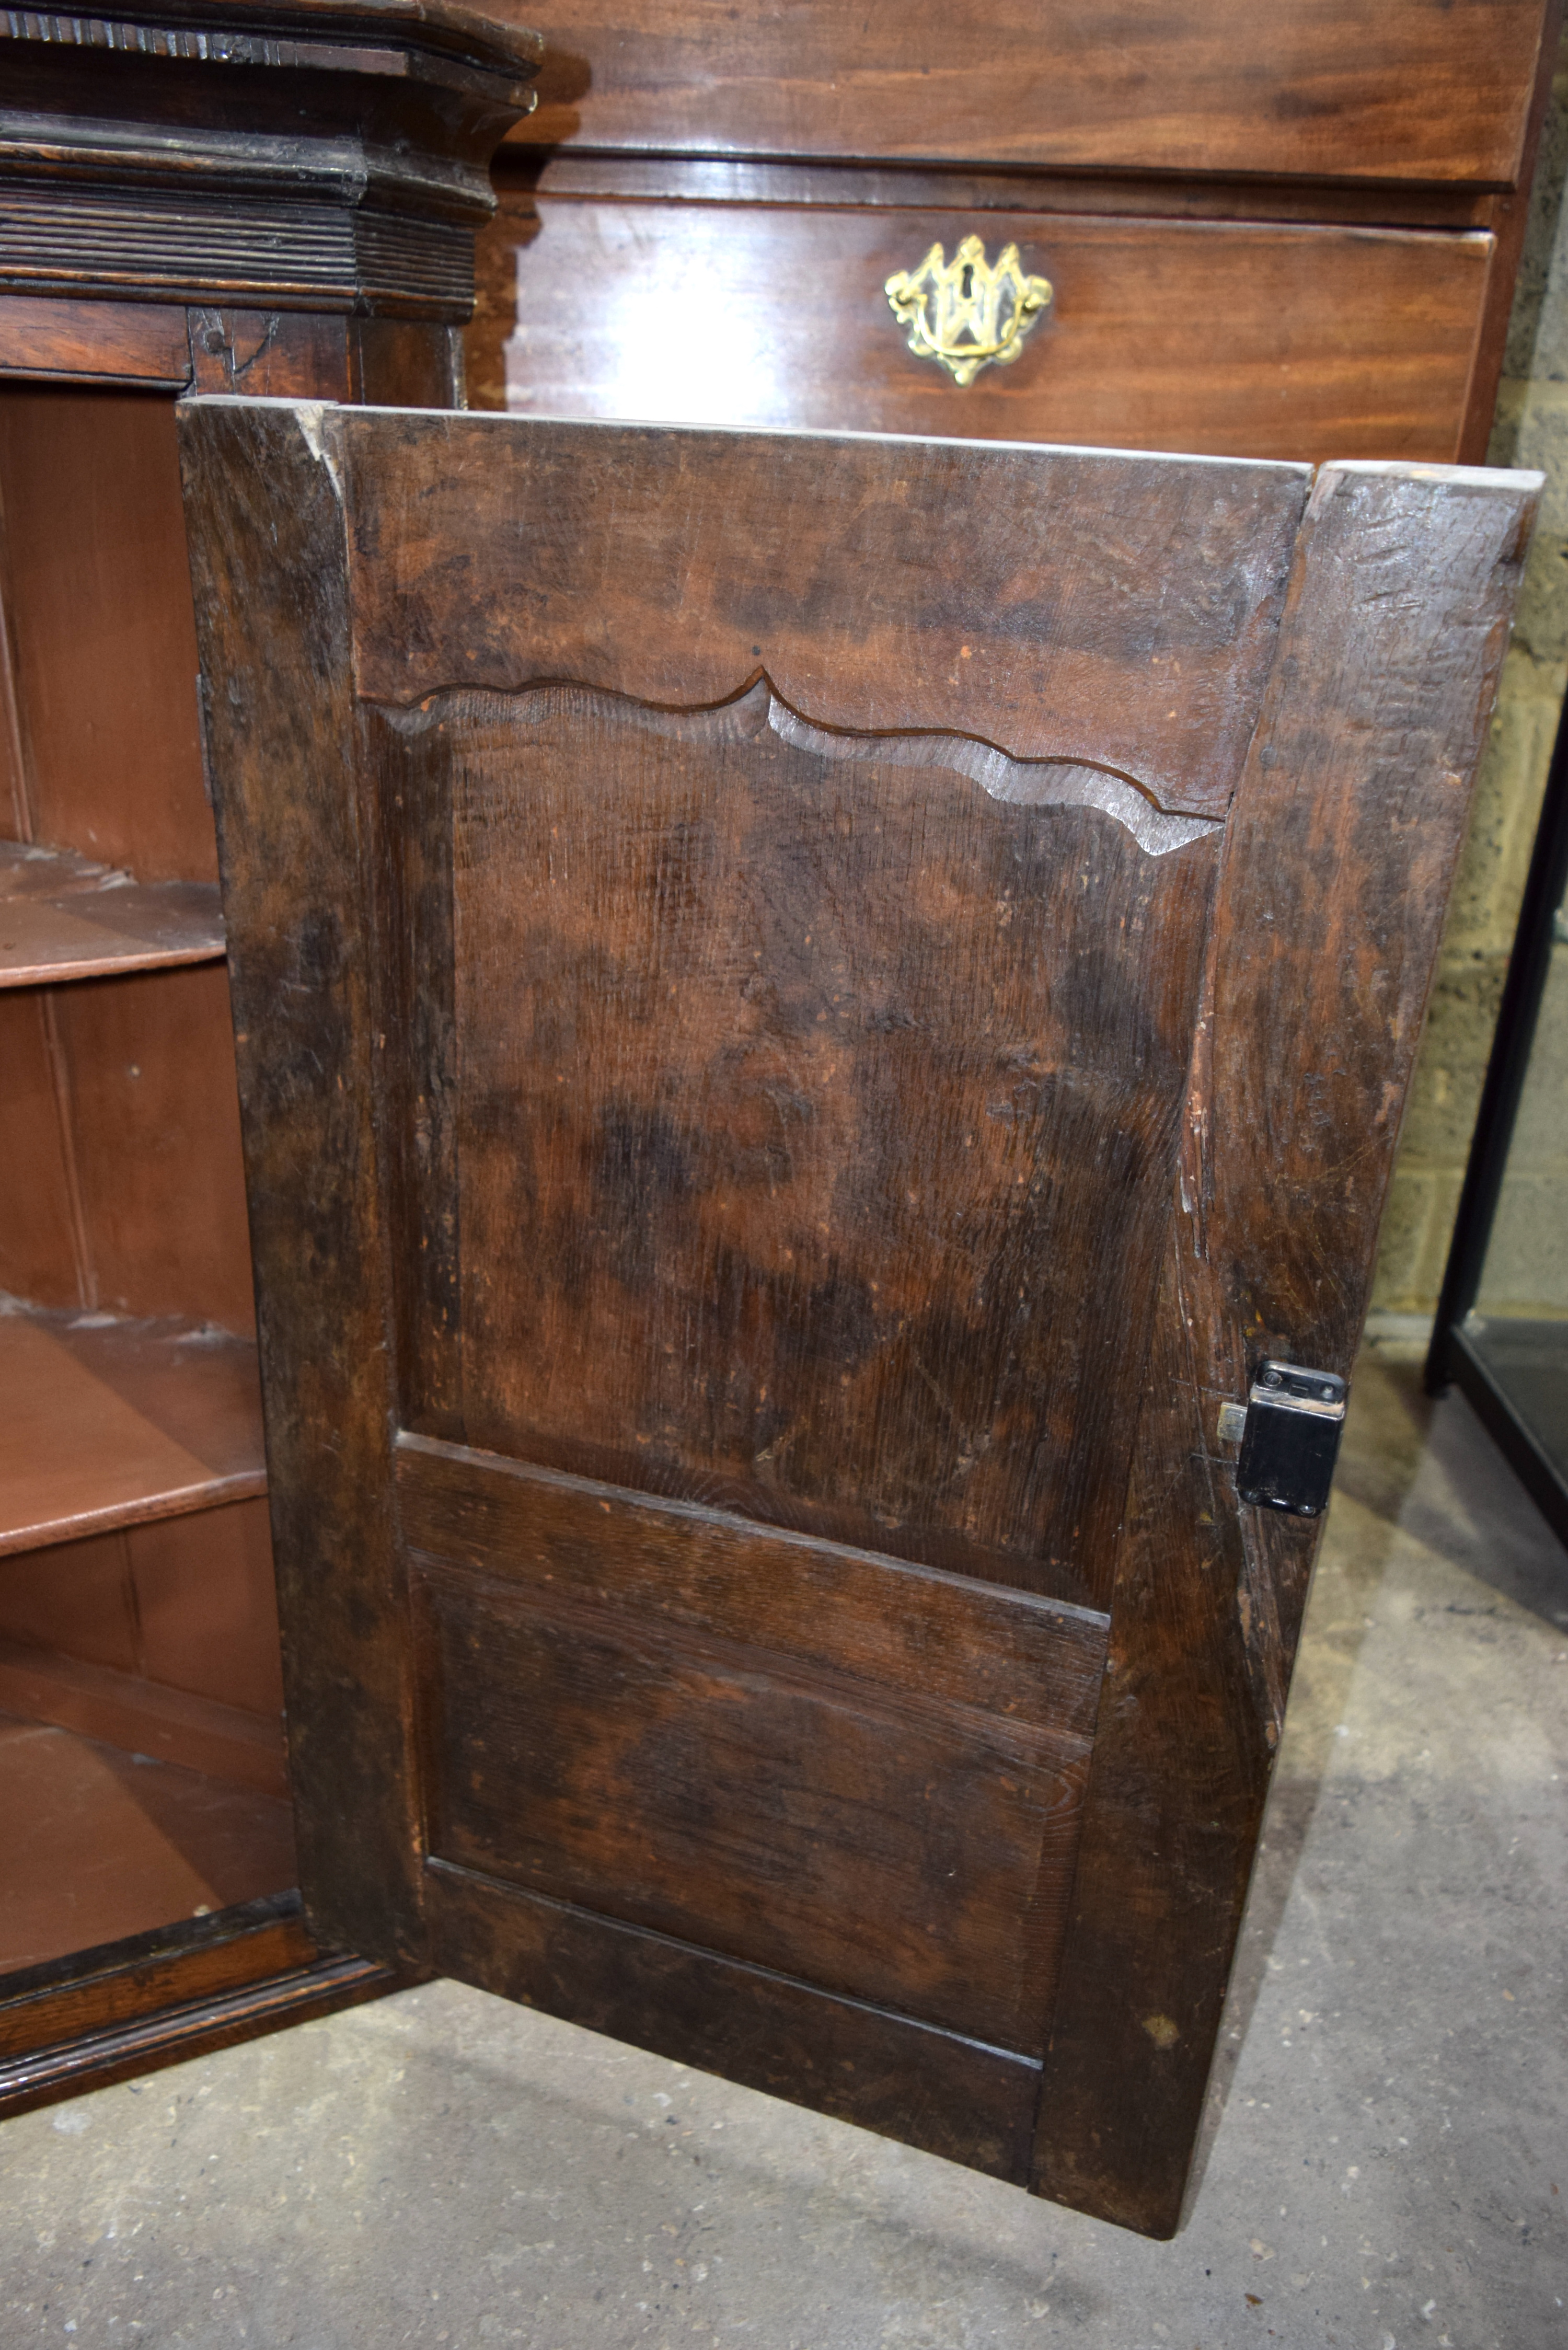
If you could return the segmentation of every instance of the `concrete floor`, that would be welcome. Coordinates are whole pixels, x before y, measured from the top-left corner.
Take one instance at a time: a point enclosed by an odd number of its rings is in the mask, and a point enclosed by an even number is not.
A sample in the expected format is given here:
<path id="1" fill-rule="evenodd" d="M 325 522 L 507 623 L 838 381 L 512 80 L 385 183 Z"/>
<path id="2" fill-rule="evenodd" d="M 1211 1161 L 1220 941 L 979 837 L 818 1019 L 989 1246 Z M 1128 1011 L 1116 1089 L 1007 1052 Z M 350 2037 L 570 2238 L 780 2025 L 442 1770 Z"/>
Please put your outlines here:
<path id="1" fill-rule="evenodd" d="M 16 2120 L 0 2130 L 0 2345 L 301 2346 L 523 2344 L 530 2350 L 667 2350 L 732 2341 L 760 2350 L 941 2350 L 1066 2343 L 1088 2350 L 1542 2350 L 1568 2340 L 1568 2139 L 1563 1980 L 1568 1929 L 1561 1825 L 1568 1762 L 1568 1564 L 1458 1399 L 1429 1410 L 1407 1368 L 1363 1365 L 1231 2002 L 1206 2165 L 1183 2235 L 1165 2247 L 1128 2237 L 942 2163 L 445 1983 Z"/>

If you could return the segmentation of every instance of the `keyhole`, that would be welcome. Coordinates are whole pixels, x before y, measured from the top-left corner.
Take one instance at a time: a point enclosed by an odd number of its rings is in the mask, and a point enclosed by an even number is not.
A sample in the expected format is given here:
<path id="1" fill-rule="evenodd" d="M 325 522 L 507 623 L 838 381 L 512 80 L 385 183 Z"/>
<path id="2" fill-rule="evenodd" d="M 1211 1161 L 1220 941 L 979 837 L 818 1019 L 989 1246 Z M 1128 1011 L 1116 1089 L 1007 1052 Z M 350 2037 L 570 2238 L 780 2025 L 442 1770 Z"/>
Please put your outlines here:
<path id="1" fill-rule="evenodd" d="M 973 271 L 972 265 L 965 265 L 961 282 L 961 290 L 962 297 L 967 301 L 971 296 Z"/>

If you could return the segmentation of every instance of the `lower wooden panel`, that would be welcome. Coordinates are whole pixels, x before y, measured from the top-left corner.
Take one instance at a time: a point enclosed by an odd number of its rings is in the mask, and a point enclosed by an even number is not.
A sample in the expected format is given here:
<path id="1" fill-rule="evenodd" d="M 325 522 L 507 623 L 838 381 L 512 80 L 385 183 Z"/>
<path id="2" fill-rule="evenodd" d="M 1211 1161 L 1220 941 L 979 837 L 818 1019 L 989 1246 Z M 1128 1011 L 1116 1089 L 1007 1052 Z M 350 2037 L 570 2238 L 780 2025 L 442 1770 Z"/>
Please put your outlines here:
<path id="1" fill-rule="evenodd" d="M 1490 234 L 907 209 L 539 199 L 537 234 L 511 209 L 481 235 L 481 274 L 491 286 L 515 277 L 515 327 L 504 352 L 507 406 L 539 414 L 852 430 L 1190 451 L 1265 458 L 1386 457 L 1451 463 L 1458 452 L 1494 242 Z M 990 367 L 961 390 L 938 363 L 912 354 L 883 290 L 891 273 L 914 270 L 939 240 L 950 259 L 971 229 L 983 236 L 989 259 L 1016 241 L 1024 268 L 1049 280 L 1054 298 L 1014 363 Z M 494 316 L 481 323 L 472 376 L 482 395 L 493 378 Z M 485 246 L 507 237 L 515 255 L 509 274 Z"/>
<path id="2" fill-rule="evenodd" d="M 299 1897 L 290 1892 L 0 1980 L 0 2117 L 96 2088 L 402 1988 L 413 1979 L 317 1941 L 304 1919 Z"/>
<path id="3" fill-rule="evenodd" d="M 1106 1620 L 1090 1611 L 432 1441 L 404 1439 L 397 1461 L 411 1570 L 428 1851 L 463 1868 L 1033 2056 L 1042 2053 L 1064 1932 Z"/>
<path id="4" fill-rule="evenodd" d="M 431 1967 L 502 1995 L 1018 2184 L 1024 2183 L 1041 2070 L 1035 2062 L 663 1937 L 493 1884 L 432 1861 L 425 1877 Z"/>

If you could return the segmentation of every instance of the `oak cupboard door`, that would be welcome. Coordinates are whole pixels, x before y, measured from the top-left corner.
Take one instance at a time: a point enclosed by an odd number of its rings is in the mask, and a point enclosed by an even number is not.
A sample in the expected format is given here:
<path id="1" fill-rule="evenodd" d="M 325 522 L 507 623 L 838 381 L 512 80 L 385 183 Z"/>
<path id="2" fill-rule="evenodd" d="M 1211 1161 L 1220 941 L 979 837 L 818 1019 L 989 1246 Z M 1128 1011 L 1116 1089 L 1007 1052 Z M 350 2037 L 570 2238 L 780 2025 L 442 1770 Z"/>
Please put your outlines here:
<path id="1" fill-rule="evenodd" d="M 1540 477 L 1386 465 L 1324 468 L 1066 449 L 424 414 L 211 400 L 182 411 L 187 495 L 234 989 L 303 1884 L 323 1929 L 380 1959 L 435 1968 L 872 2126 L 1152 2233 L 1175 2227 L 1282 1706 L 1317 1522 L 1243 1504 L 1220 1415 L 1270 1355 L 1346 1373 L 1440 920 Z"/>

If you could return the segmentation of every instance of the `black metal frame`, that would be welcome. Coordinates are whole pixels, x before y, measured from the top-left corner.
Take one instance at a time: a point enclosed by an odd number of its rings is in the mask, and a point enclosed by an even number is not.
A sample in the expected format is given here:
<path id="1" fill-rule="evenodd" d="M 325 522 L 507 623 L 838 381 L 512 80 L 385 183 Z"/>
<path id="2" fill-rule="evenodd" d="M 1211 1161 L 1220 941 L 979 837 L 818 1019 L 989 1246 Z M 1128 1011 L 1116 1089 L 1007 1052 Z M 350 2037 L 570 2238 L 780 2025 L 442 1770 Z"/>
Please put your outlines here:
<path id="1" fill-rule="evenodd" d="M 1568 714 L 1560 723 L 1538 829 L 1426 1367 L 1427 1391 L 1439 1395 L 1452 1383 L 1459 1388 L 1559 1537 L 1568 1544 L 1568 1484 L 1522 1420 L 1464 1326 L 1477 1297 L 1551 962 L 1554 915 L 1568 887 Z"/>

